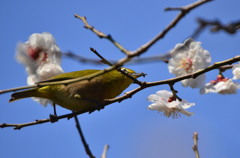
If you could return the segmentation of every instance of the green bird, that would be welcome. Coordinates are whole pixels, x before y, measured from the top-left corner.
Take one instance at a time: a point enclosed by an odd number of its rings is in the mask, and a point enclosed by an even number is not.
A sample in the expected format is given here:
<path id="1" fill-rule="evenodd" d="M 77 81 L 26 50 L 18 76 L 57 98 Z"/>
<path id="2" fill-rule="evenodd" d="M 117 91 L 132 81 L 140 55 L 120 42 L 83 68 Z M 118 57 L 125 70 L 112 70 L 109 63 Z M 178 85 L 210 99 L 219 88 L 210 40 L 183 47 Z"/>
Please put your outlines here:
<path id="1" fill-rule="evenodd" d="M 90 80 L 77 81 L 77 82 L 66 84 L 52 85 L 40 87 L 18 92 L 12 94 L 9 102 L 13 102 L 13 101 L 25 98 L 33 97 L 37 97 L 51 100 L 52 102 L 61 106 L 62 107 L 76 112 L 77 111 L 82 113 L 86 112 L 90 112 L 95 109 L 99 105 L 103 104 L 105 99 L 110 99 L 114 98 L 122 93 L 128 86 L 134 82 L 134 81 L 127 76 L 117 70 L 113 70 L 93 78 Z M 100 71 L 100 70 L 91 69 L 66 73 L 58 75 L 52 77 L 48 80 L 39 83 L 50 82 L 63 81 L 65 80 L 88 76 Z M 135 71 L 125 68 L 121 68 L 121 70 L 130 75 L 134 78 L 137 78 L 144 75 L 141 73 L 135 73 Z"/>

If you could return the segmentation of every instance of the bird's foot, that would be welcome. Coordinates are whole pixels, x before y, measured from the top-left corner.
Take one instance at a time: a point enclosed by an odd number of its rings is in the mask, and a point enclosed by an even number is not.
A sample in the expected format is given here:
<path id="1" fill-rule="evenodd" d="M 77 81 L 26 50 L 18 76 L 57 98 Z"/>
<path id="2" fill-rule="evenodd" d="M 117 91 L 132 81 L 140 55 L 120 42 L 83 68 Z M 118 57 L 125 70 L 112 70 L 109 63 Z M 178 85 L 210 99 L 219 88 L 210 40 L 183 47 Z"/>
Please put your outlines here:
<path id="1" fill-rule="evenodd" d="M 97 110 L 98 111 L 102 110 L 102 108 L 103 110 L 105 106 L 101 104 L 98 104 L 94 107 L 96 108 L 91 108 L 93 109 L 89 110 L 89 114 Z"/>
<path id="2" fill-rule="evenodd" d="M 51 124 L 52 123 L 54 123 L 58 121 L 58 117 L 59 116 L 55 115 L 50 114 L 49 116 Z"/>

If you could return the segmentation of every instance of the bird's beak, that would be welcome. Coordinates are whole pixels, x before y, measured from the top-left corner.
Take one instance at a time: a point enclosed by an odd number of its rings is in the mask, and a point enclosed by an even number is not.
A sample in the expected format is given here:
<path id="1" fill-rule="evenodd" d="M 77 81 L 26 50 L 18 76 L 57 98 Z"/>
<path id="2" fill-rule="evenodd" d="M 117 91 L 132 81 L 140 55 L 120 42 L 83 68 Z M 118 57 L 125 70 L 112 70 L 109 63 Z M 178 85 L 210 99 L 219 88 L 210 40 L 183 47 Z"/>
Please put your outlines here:
<path id="1" fill-rule="evenodd" d="M 131 77 L 132 75 L 135 79 L 136 78 L 143 76 L 144 77 L 148 74 L 142 73 L 131 73 Z"/>

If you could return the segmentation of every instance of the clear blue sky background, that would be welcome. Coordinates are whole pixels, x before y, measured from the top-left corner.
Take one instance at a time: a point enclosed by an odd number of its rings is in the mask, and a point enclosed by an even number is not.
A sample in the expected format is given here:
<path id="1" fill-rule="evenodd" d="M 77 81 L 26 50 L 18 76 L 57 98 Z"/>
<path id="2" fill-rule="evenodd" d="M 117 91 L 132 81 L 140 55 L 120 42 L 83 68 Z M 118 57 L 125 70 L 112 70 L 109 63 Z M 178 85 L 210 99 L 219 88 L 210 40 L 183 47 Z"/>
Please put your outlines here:
<path id="1" fill-rule="evenodd" d="M 84 114 L 79 116 L 80 121 L 87 140 L 95 156 L 100 157 L 104 144 L 110 144 L 108 158 L 155 158 L 159 157 L 166 158 L 193 158 L 194 154 L 192 150 L 192 136 L 195 131 L 199 132 L 199 150 L 202 158 L 224 158 L 228 157 L 235 158 L 240 157 L 239 151 L 240 147 L 239 124 L 240 117 L 239 94 L 231 95 L 220 95 L 216 94 L 200 95 L 198 90 L 193 90 L 189 88 L 182 88 L 180 82 L 175 86 L 181 97 L 191 102 L 195 102 L 196 106 L 190 109 L 195 115 L 191 117 L 182 117 L 178 119 L 166 118 L 154 111 L 148 111 L 147 106 L 151 103 L 146 100 L 148 95 L 163 89 L 169 90 L 168 86 L 159 86 L 143 90 L 130 99 L 126 100 L 121 103 L 115 103 L 101 111 L 90 114 Z M 62 51 L 71 51 L 83 56 L 98 59 L 89 51 L 89 47 L 95 48 L 104 56 L 109 59 L 119 59 L 124 56 L 110 43 L 104 39 L 100 39 L 88 30 L 84 29 L 81 21 L 74 18 L 74 13 L 87 16 L 89 23 L 105 33 L 110 34 L 126 48 L 130 50 L 134 50 L 152 38 L 164 28 L 177 15 L 178 11 L 165 12 L 163 8 L 183 6 L 195 1 L 191 0 L 140 0 L 128 0 L 114 1 L 110 0 L 92 1 L 79 1 L 75 0 L 65 1 L 53 0 L 49 1 L 23 0 L 19 1 L 7 0 L 0 0 L 0 7 L 0 68 L 1 78 L 0 89 L 6 89 L 26 85 L 26 74 L 23 66 L 16 62 L 15 55 L 16 44 L 27 40 L 29 35 L 33 33 L 49 32 L 53 34 Z M 62 120 L 54 124 L 48 123 L 16 130 L 10 128 L 0 129 L 0 158 L 15 158 L 19 157 L 32 158 L 69 157 L 73 158 L 86 157 L 84 150 L 75 126 L 74 119 L 69 120 Z M 173 48 L 175 44 L 184 41 L 197 28 L 196 18 L 201 17 L 211 20 L 220 19 L 223 23 L 239 20 L 240 13 L 238 0 L 225 1 L 215 0 L 196 9 L 188 15 L 160 41 L 150 49 L 142 56 L 150 56 L 164 53 Z M 0 123 L 24 123 L 47 118 L 52 111 L 51 105 L 45 108 L 30 99 L 22 100 L 9 104 L 10 93 L 0 95 Z M 240 53 L 239 35 L 229 35 L 225 33 L 212 34 L 205 30 L 197 40 L 201 41 L 204 48 L 212 54 L 212 63 L 234 57 Z M 167 65 L 161 62 L 155 62 L 150 64 L 132 65 L 128 66 L 137 71 L 149 74 L 143 81 L 155 81 L 173 77 L 167 70 Z M 98 67 L 94 65 L 79 63 L 69 59 L 63 58 L 63 67 L 66 72 L 84 69 L 97 68 L 101 69 L 105 66 Z M 214 71 L 207 74 L 207 81 L 214 79 L 218 72 Z M 68 110 L 58 107 L 58 114 L 67 114 Z M 230 70 L 225 76 L 232 77 Z M 133 85 L 128 90 L 133 89 L 137 85 Z"/>

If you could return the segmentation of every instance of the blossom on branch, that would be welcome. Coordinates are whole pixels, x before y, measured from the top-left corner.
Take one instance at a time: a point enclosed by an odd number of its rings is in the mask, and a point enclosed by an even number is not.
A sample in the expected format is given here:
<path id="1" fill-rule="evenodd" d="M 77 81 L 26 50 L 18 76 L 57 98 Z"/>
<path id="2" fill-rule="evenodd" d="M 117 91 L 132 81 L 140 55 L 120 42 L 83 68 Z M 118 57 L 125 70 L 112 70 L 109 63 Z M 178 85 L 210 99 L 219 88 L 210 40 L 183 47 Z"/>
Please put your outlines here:
<path id="1" fill-rule="evenodd" d="M 211 59 L 210 55 L 208 51 L 203 49 L 200 42 L 196 42 L 192 39 L 188 39 L 182 44 L 177 44 L 173 50 L 171 50 L 171 57 L 169 61 L 168 68 L 170 73 L 172 73 L 177 76 L 181 76 L 193 73 L 199 70 L 206 68 L 210 64 L 211 60 Z M 186 79 L 182 81 L 181 80 L 182 85 L 186 87 L 189 86 L 193 88 L 199 88 L 203 86 L 205 82 L 205 74 L 203 74 L 194 79 Z"/>
<path id="2" fill-rule="evenodd" d="M 232 72 L 234 76 L 233 79 L 235 80 L 240 79 L 240 63 L 235 65 L 234 65 L 232 69 Z"/>
<path id="3" fill-rule="evenodd" d="M 167 117 L 177 118 L 181 115 L 178 113 L 181 113 L 187 116 L 190 116 L 194 113 L 189 112 L 184 109 L 186 109 L 190 108 L 190 107 L 195 105 L 195 103 L 190 103 L 185 100 L 183 100 L 179 101 L 176 97 L 174 97 L 173 93 L 166 90 L 163 90 L 156 92 L 156 94 L 152 94 L 147 97 L 148 101 L 153 102 L 152 104 L 148 106 L 148 109 L 152 110 L 156 110 L 160 112 L 163 112 L 163 115 Z"/>
<path id="4" fill-rule="evenodd" d="M 43 32 L 45 33 L 38 34 L 40 33 L 35 33 L 29 36 L 29 40 L 24 43 L 19 43 L 17 47 L 16 53 L 16 57 L 18 61 L 24 65 L 27 72 L 28 73 L 27 82 L 30 85 L 35 84 L 35 83 L 40 81 L 45 80 L 55 75 L 57 75 L 63 73 L 63 71 L 61 67 L 61 53 L 59 48 L 56 44 L 54 37 L 49 33 Z M 37 101 L 44 105 L 46 105 L 49 101 L 45 99 L 35 98 L 33 99 Z"/>
<path id="5" fill-rule="evenodd" d="M 206 84 L 205 86 L 200 89 L 200 93 L 202 94 L 211 93 L 228 94 L 233 94 L 237 93 L 237 89 L 239 89 L 240 87 L 240 85 L 239 84 L 234 82 L 230 79 L 226 78 L 223 77 L 225 76 L 219 75 L 218 75 L 216 80 L 211 81 L 211 82 Z"/>

